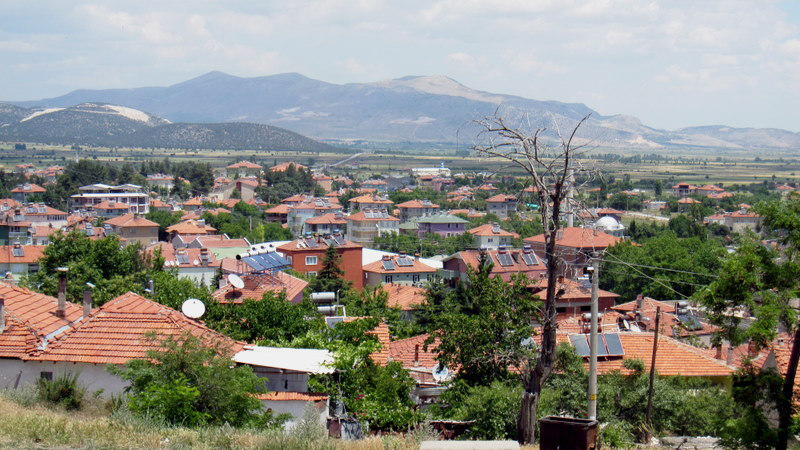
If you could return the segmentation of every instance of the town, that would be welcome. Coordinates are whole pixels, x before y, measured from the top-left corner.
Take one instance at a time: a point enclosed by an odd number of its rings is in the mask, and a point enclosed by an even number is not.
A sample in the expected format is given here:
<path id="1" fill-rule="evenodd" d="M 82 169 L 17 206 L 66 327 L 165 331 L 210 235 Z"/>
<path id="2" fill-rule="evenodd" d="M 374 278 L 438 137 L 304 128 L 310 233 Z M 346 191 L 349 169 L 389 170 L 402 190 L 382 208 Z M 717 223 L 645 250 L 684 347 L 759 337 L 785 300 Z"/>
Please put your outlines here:
<path id="1" fill-rule="evenodd" d="M 267 157 L 212 163 L 162 159 L 120 164 L 80 158 L 62 165 L 18 164 L 1 172 L 0 227 L 0 389 L 30 392 L 71 409 L 95 401 L 172 424 L 254 426 L 287 430 L 324 428 L 326 436 L 346 439 L 423 429 L 437 438 L 518 439 L 520 400 L 531 391 L 539 396 L 534 416 L 598 418 L 603 446 L 622 447 L 660 437 L 666 445 L 678 437 L 712 436 L 719 445 L 749 447 L 777 441 L 800 397 L 793 381 L 798 359 L 793 354 L 800 189 L 793 181 L 732 184 L 707 184 L 572 173 L 561 192 L 548 178 L 486 171 L 455 171 L 442 164 L 418 167 L 410 157 L 407 169 L 381 172 L 362 165 L 357 154 L 338 165 L 272 161 Z M 535 390 L 529 376 L 550 350 L 547 378 Z M 775 396 L 789 382 L 791 400 Z M 551 425 L 539 424 L 543 440 Z M 586 406 L 592 388 L 597 401 Z M 593 389 L 588 369 L 597 375 Z"/>

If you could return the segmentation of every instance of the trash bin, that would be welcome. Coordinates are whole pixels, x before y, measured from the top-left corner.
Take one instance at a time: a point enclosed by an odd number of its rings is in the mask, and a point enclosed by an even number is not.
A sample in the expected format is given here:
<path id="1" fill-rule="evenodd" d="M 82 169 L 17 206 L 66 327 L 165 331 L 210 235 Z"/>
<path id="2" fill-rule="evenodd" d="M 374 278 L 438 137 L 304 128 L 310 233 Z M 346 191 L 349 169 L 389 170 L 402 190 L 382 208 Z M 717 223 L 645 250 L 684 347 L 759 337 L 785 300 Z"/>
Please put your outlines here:
<path id="1" fill-rule="evenodd" d="M 540 434 L 540 450 L 592 450 L 596 448 L 597 432 L 597 426 L 598 424 L 596 420 L 554 416 L 548 416 L 539 420 Z"/>

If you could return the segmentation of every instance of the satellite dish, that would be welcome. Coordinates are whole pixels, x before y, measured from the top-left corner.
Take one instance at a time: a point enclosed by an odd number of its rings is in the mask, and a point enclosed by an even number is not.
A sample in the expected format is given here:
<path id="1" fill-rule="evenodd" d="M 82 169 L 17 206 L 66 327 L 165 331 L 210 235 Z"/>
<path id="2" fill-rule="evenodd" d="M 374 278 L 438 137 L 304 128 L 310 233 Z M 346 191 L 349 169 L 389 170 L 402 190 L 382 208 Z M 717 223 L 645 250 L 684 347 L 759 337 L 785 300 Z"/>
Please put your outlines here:
<path id="1" fill-rule="evenodd" d="M 234 274 L 230 274 L 229 276 L 228 274 L 228 281 L 234 288 L 241 289 L 244 287 L 244 281 L 238 275 Z"/>
<path id="2" fill-rule="evenodd" d="M 182 303 L 182 311 L 184 315 L 188 317 L 193 319 L 197 319 L 201 317 L 205 312 L 205 306 L 201 300 L 197 299 L 191 298 Z"/>
<path id="3" fill-rule="evenodd" d="M 199 266 L 200 263 L 199 260 L 195 259 L 194 261 L 193 259 L 193 265 L 198 266 Z"/>
<path id="4" fill-rule="evenodd" d="M 435 381 L 440 383 L 447 380 L 449 377 L 449 372 L 447 368 L 440 364 L 437 365 L 432 373 L 432 375 Z"/>
<path id="5" fill-rule="evenodd" d="M 530 349 L 534 349 L 536 345 L 532 337 L 528 337 L 524 339 L 520 341 L 520 343 L 523 348 Z"/>

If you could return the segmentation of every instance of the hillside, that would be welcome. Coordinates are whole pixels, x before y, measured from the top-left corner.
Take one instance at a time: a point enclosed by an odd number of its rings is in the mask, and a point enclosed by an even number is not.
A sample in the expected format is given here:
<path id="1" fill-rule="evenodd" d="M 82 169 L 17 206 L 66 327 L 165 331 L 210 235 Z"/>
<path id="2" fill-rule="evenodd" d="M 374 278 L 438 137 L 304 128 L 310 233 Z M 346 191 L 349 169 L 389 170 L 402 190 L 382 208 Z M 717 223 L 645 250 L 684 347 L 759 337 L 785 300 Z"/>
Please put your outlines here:
<path id="1" fill-rule="evenodd" d="M 292 73 L 250 78 L 237 77 L 220 72 L 213 72 L 169 87 L 148 87 L 129 89 L 79 90 L 60 97 L 16 104 L 43 108 L 64 107 L 85 102 L 101 102 L 127 106 L 151 112 L 174 122 L 196 122 L 215 123 L 250 122 L 280 126 L 317 139 L 342 140 L 362 139 L 375 141 L 472 143 L 479 129 L 474 121 L 498 113 L 513 125 L 568 129 L 584 116 L 592 115 L 580 132 L 579 139 L 599 146 L 653 149 L 675 147 L 695 147 L 749 149 L 767 148 L 788 150 L 800 148 L 800 134 L 781 130 L 717 127 L 696 127 L 677 130 L 661 130 L 644 125 L 636 118 L 623 115 L 605 116 L 583 104 L 536 100 L 475 90 L 444 76 L 414 76 L 368 83 L 333 84 Z M 551 131 L 544 136 L 555 139 L 556 133 Z"/>
<path id="2" fill-rule="evenodd" d="M 137 109 L 110 104 L 85 102 L 75 106 L 38 109 L 26 108 L 0 103 L 0 140 L 9 141 L 42 143 L 46 144 L 143 147 L 182 148 L 316 151 L 331 151 L 332 147 L 281 128 L 261 124 L 247 123 L 219 123 L 215 124 L 175 123 Z"/>

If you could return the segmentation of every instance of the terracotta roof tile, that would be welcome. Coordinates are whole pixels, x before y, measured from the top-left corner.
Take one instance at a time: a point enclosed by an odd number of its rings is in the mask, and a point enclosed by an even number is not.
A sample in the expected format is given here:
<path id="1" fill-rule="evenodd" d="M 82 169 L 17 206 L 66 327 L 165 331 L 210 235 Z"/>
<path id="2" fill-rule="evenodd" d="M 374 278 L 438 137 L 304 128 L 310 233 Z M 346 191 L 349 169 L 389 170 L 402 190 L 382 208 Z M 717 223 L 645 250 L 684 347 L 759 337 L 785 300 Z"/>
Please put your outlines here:
<path id="1" fill-rule="evenodd" d="M 66 317 L 62 319 L 55 315 L 57 307 L 57 299 L 0 281 L 0 296 L 4 296 L 6 313 L 12 315 L 18 320 L 34 330 L 39 336 L 46 336 L 79 319 L 82 315 L 82 308 L 74 303 L 66 302 Z"/>
<path id="2" fill-rule="evenodd" d="M 603 249 L 613 246 L 624 239 L 613 236 L 598 230 L 594 230 L 589 228 L 575 227 L 568 227 L 560 230 L 560 237 L 555 241 L 558 246 L 577 248 L 586 248 Z M 545 243 L 545 234 L 535 236 L 523 239 L 525 242 L 534 243 Z"/>
<path id="3" fill-rule="evenodd" d="M 240 168 L 251 169 L 262 169 L 262 166 L 248 161 L 241 161 L 227 166 L 228 169 L 236 169 Z"/>
<path id="4" fill-rule="evenodd" d="M 517 197 L 513 195 L 501 194 L 497 194 L 486 199 L 486 202 L 498 203 L 499 202 L 509 202 L 516 201 Z"/>
<path id="5" fill-rule="evenodd" d="M 345 225 L 347 223 L 346 216 L 340 215 L 342 214 L 337 215 L 336 213 L 328 213 L 310 218 L 305 221 L 306 224 L 311 224 L 315 225 L 324 224 Z"/>
<path id="6" fill-rule="evenodd" d="M 546 267 L 539 257 L 532 252 L 529 254 L 535 257 L 533 265 L 528 265 L 525 261 L 521 250 L 512 249 L 502 251 L 506 254 L 511 255 L 511 265 L 502 265 L 499 260 L 500 250 L 486 250 L 485 252 L 493 264 L 490 276 L 499 276 L 505 281 L 510 281 L 513 275 L 517 273 L 525 273 L 531 279 L 538 279 L 540 275 L 546 271 Z M 481 255 L 480 251 L 476 250 L 466 250 L 457 253 L 444 261 L 455 258 L 461 259 L 466 264 L 474 269 L 479 267 Z"/>
<path id="7" fill-rule="evenodd" d="M 285 172 L 288 168 L 290 165 L 294 165 L 297 170 L 306 169 L 307 169 L 307 167 L 301 164 L 300 164 L 293 162 L 286 162 L 279 164 L 270 168 L 269 170 L 273 172 Z"/>
<path id="8" fill-rule="evenodd" d="M 302 292 L 308 286 L 308 282 L 283 272 L 279 271 L 274 275 L 262 274 L 258 275 L 254 274 L 242 275 L 241 278 L 244 283 L 244 287 L 240 289 L 235 288 L 229 284 L 220 288 L 213 293 L 212 297 L 220 303 L 233 303 L 238 304 L 243 303 L 245 298 L 261 300 L 266 292 L 280 293 L 285 291 L 286 297 L 289 301 L 302 300 Z"/>
<path id="9" fill-rule="evenodd" d="M 416 199 L 410 200 L 396 205 L 396 207 L 401 208 L 439 208 L 438 204 L 428 202 L 426 205 L 423 201 Z"/>
<path id="10" fill-rule="evenodd" d="M 495 232 L 495 228 L 493 224 L 488 223 L 483 225 L 467 230 L 468 233 L 478 236 L 493 236 L 508 237 L 517 238 L 520 236 L 516 233 L 512 233 L 497 227 L 498 232 Z"/>
<path id="11" fill-rule="evenodd" d="M 402 273 L 435 273 L 436 269 L 421 262 L 412 257 L 408 257 L 412 260 L 412 266 L 401 266 L 397 264 L 397 260 L 398 256 L 389 256 L 394 262 L 394 270 L 389 270 L 385 269 L 382 260 L 379 260 L 363 266 L 363 271 L 367 272 L 387 274 Z"/>
<path id="12" fill-rule="evenodd" d="M 129 213 L 106 220 L 104 223 L 117 227 L 157 227 L 160 225 L 139 215 Z"/>
<path id="13" fill-rule="evenodd" d="M 7 314 L 5 321 L 5 326 L 0 336 L 0 358 L 12 358 L 23 359 L 36 349 L 39 338 L 34 330 L 27 326 L 22 322 Z"/>
<path id="14" fill-rule="evenodd" d="M 22 253 L 19 257 L 14 254 L 15 245 L 4 245 L 0 247 L 0 264 L 36 264 L 42 256 L 46 246 L 20 245 L 17 249 Z"/>
<path id="15" fill-rule="evenodd" d="M 123 364 L 132 359 L 146 359 L 148 350 L 161 350 L 160 344 L 149 339 L 147 334 L 154 332 L 161 338 L 171 336 L 176 337 L 188 333 L 198 338 L 207 345 L 219 345 L 224 349 L 235 353 L 243 348 L 243 343 L 235 341 L 204 326 L 201 322 L 190 319 L 179 312 L 133 293 L 129 292 L 110 301 L 99 308 L 89 318 L 51 342 L 46 349 L 34 355 L 29 359 L 43 361 L 52 361 L 79 362 L 97 364 Z"/>
<path id="16" fill-rule="evenodd" d="M 389 307 L 395 308 L 399 308 L 404 311 L 411 311 L 416 310 L 416 305 L 424 304 L 426 300 L 425 294 L 426 290 L 418 287 L 400 284 L 383 284 L 381 288 L 388 294 L 388 298 L 387 303 Z"/>

